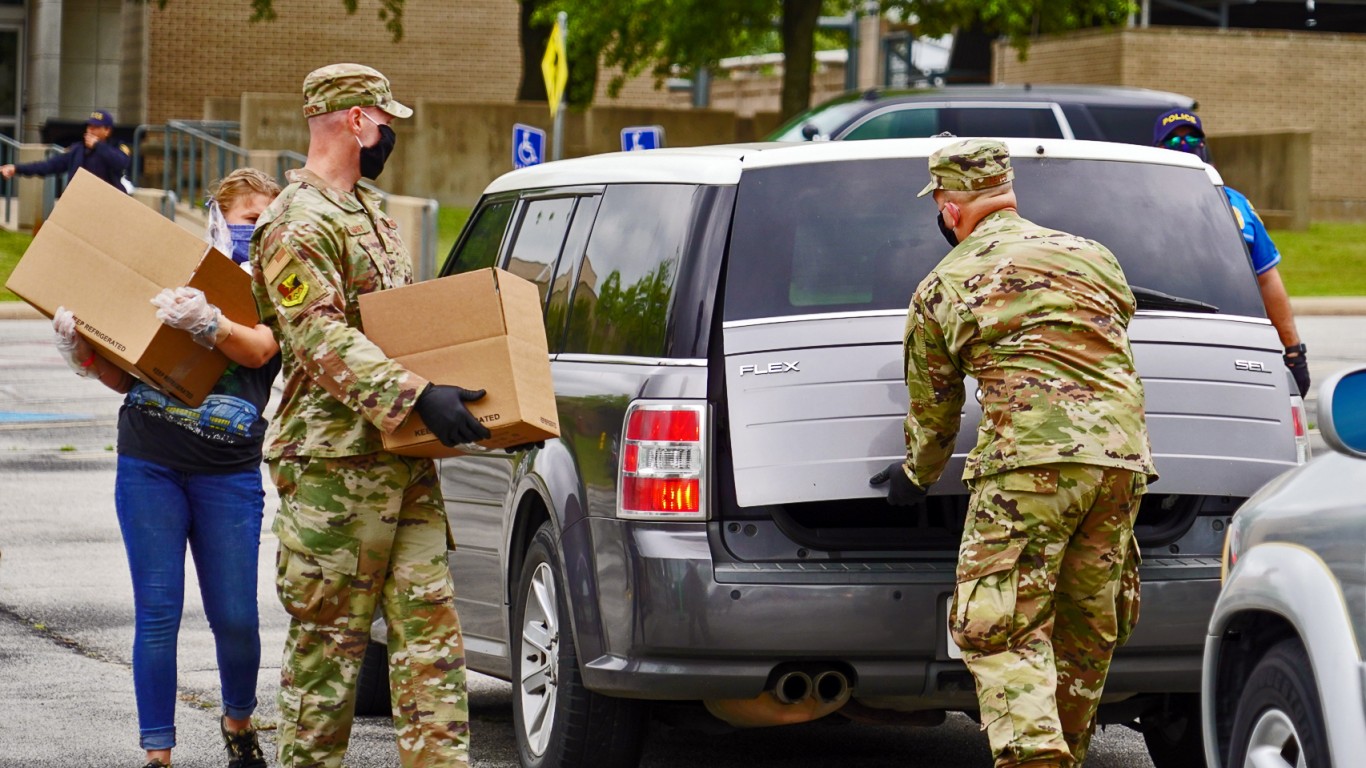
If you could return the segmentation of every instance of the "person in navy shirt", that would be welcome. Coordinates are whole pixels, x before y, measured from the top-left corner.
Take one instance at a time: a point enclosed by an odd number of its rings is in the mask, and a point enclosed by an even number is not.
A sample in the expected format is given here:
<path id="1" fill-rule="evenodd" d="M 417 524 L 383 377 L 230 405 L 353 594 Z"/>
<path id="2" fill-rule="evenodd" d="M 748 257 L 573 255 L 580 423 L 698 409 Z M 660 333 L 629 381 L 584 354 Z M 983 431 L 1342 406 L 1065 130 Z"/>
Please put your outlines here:
<path id="1" fill-rule="evenodd" d="M 1228 186 L 1223 189 L 1248 248 L 1268 317 L 1276 329 L 1285 348 L 1283 358 L 1287 367 L 1293 375 L 1301 396 L 1306 396 L 1310 387 L 1310 375 L 1307 366 L 1307 350 L 1296 329 L 1289 299 L 1277 268 L 1282 257 L 1247 196 Z M 1154 127 L 1154 144 L 1159 147 L 1195 154 L 1208 163 L 1208 151 L 1200 118 L 1188 110 L 1171 110 L 1159 117 Z"/>
<path id="2" fill-rule="evenodd" d="M 16 174 L 23 176 L 45 176 L 65 172 L 67 182 L 72 181 L 78 169 L 83 168 L 123 191 L 128 191 L 123 184 L 124 175 L 130 164 L 130 150 L 126 145 L 110 141 L 114 123 L 112 115 L 108 110 L 96 110 L 88 117 L 83 141 L 70 145 L 65 152 L 42 161 L 19 164 L 8 164 L 0 166 L 0 176 L 8 180 Z"/>

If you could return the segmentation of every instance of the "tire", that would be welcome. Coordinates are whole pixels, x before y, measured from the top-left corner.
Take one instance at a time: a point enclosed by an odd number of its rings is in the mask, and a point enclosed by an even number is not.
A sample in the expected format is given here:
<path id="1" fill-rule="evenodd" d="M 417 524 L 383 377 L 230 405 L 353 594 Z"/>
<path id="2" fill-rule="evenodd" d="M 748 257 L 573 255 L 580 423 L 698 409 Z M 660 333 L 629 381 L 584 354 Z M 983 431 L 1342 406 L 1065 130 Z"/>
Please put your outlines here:
<path id="1" fill-rule="evenodd" d="M 1147 750 L 1155 768 L 1206 768 L 1200 710 L 1200 700 L 1198 694 L 1172 694 L 1158 712 L 1140 717 L 1140 727 Z"/>
<path id="2" fill-rule="evenodd" d="M 1322 708 L 1311 663 L 1303 646 L 1298 640 L 1290 639 L 1273 646 L 1252 671 L 1239 697 L 1230 742 L 1230 766 L 1301 766 L 1307 768 L 1332 768 Z"/>
<path id="3" fill-rule="evenodd" d="M 525 768 L 631 768 L 638 765 L 646 731 L 646 707 L 643 702 L 600 695 L 583 687 L 564 591 L 562 570 L 550 523 L 545 523 L 535 532 L 525 556 L 515 591 L 511 625 L 513 717 L 521 765 Z"/>
<path id="4" fill-rule="evenodd" d="M 371 640 L 367 646 L 357 681 L 355 715 L 364 717 L 392 716 L 391 707 L 387 650 L 385 645 Z"/>

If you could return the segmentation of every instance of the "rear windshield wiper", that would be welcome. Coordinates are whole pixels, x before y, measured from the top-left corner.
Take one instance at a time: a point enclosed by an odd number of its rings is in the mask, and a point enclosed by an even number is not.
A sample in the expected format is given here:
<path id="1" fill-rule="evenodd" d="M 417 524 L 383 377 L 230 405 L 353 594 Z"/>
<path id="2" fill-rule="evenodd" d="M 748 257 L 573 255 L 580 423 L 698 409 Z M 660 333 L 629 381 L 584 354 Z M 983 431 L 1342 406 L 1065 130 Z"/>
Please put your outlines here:
<path id="1" fill-rule="evenodd" d="M 1193 299 L 1176 296 L 1152 289 L 1131 284 L 1131 289 L 1136 299 L 1138 309 L 1161 310 L 1177 310 L 1210 313 L 1218 313 L 1219 309 L 1214 305 Z"/>

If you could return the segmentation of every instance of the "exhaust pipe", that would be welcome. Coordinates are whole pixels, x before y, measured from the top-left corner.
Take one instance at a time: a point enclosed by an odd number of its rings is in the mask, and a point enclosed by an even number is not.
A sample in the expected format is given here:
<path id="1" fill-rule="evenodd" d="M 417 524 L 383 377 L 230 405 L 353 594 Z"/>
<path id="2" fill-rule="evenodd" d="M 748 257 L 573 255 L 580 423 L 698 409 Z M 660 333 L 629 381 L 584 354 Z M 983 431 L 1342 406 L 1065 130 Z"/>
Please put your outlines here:
<path id="1" fill-rule="evenodd" d="M 786 705 L 796 704 L 811 695 L 813 688 L 813 679 L 803 671 L 793 671 L 781 675 L 776 682 L 772 691 L 774 698 L 779 702 Z"/>
<path id="2" fill-rule="evenodd" d="M 850 689 L 848 679 L 843 673 L 837 670 L 827 670 L 816 675 L 812 682 L 812 689 L 816 698 L 824 704 L 837 704 L 842 707 L 850 698 Z"/>
<path id="3" fill-rule="evenodd" d="M 777 678 L 772 688 L 752 699 L 712 699 L 703 702 L 712 715 L 735 727 L 746 728 L 804 723 L 822 718 L 838 710 L 848 702 L 852 693 L 847 676 L 842 672 L 827 669 L 812 676 L 806 672 L 798 670 L 785 672 Z"/>

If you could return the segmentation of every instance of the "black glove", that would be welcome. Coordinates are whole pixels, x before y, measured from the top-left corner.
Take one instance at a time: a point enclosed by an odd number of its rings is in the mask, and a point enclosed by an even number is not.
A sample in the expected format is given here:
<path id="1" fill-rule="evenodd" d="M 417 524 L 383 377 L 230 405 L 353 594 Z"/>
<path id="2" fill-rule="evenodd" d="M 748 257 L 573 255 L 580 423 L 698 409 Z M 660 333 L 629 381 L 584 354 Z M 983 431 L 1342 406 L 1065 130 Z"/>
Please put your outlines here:
<path id="1" fill-rule="evenodd" d="M 427 427 L 442 444 L 448 447 L 464 443 L 471 443 L 490 438 L 491 434 L 468 410 L 463 403 L 481 399 L 485 394 L 485 390 L 472 391 L 456 386 L 429 384 L 416 401 L 415 407 Z"/>
<path id="2" fill-rule="evenodd" d="M 1311 384 L 1310 376 L 1307 366 L 1307 352 L 1305 344 L 1301 343 L 1297 345 L 1286 347 L 1283 359 L 1286 366 L 1290 371 L 1298 387 L 1301 398 L 1306 396 Z"/>
<path id="3" fill-rule="evenodd" d="M 531 450 L 532 449 L 543 449 L 545 445 L 545 440 L 514 445 L 504 448 L 505 451 L 509 453 L 517 453 Z"/>
<path id="4" fill-rule="evenodd" d="M 923 503 L 927 493 L 913 482 L 906 473 L 903 462 L 897 461 L 892 463 L 869 479 L 869 484 L 875 486 L 881 485 L 890 481 L 887 498 L 887 504 L 894 506 L 912 506 Z"/>

